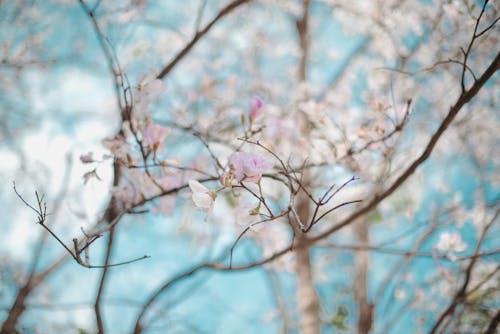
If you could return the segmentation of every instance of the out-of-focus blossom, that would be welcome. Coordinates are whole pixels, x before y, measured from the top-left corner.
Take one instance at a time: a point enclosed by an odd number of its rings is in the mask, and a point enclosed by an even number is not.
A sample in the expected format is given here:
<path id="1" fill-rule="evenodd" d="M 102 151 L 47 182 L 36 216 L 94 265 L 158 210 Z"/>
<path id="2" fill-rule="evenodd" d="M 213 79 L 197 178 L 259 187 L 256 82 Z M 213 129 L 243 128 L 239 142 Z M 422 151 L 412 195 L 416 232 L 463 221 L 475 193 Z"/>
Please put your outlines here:
<path id="1" fill-rule="evenodd" d="M 263 107 L 263 102 L 259 96 L 254 96 L 250 99 L 249 103 L 250 111 L 249 117 L 250 115 L 250 121 L 252 121 L 254 120 L 260 115 L 262 107 Z"/>
<path id="2" fill-rule="evenodd" d="M 463 8 L 460 7 L 462 7 L 458 1 L 453 1 L 450 3 L 446 3 L 442 5 L 443 9 L 446 14 L 452 18 L 456 18 L 463 13 Z"/>
<path id="3" fill-rule="evenodd" d="M 112 188 L 112 193 L 114 197 L 122 203 L 126 207 L 130 207 L 141 200 L 141 193 L 136 189 L 134 185 L 130 184 L 121 184 L 123 185 L 116 186 Z"/>
<path id="4" fill-rule="evenodd" d="M 93 152 L 88 152 L 88 153 L 80 155 L 80 161 L 83 163 L 90 163 L 94 162 L 93 156 Z"/>
<path id="5" fill-rule="evenodd" d="M 124 169 L 122 172 L 122 177 L 119 185 L 114 187 L 112 190 L 113 195 L 126 207 L 130 207 L 143 200 L 157 194 L 157 189 L 150 176 L 149 176 L 141 170 L 137 169 Z"/>
<path id="6" fill-rule="evenodd" d="M 287 156 L 298 151 L 300 154 L 304 153 L 298 133 L 297 128 L 297 124 L 293 118 L 281 117 L 266 117 L 266 126 L 263 131 L 266 145 L 275 152 L 281 155 Z M 275 107 L 268 107 L 272 112 Z M 279 110 L 274 110 L 276 112 Z"/>
<path id="7" fill-rule="evenodd" d="M 168 195 L 164 196 L 161 196 L 159 200 L 158 205 L 153 209 L 153 213 L 160 213 L 166 216 L 170 216 L 174 213 L 177 196 L 173 195 Z M 157 180 L 157 183 L 160 184 L 163 189 L 167 191 L 168 190 L 179 187 L 183 184 L 182 179 L 179 175 L 175 174 L 167 175 L 162 177 L 161 179 Z M 164 161 L 159 162 L 164 164 Z"/>
<path id="8" fill-rule="evenodd" d="M 137 90 L 142 97 L 147 97 L 150 99 L 155 98 L 164 91 L 164 84 L 161 80 L 156 78 L 155 74 L 153 72 L 149 72 L 149 73 L 141 75 L 139 78 L 138 82 Z"/>
<path id="9" fill-rule="evenodd" d="M 195 205 L 199 208 L 207 212 L 205 217 L 205 221 L 208 220 L 212 213 L 215 200 L 217 196 L 215 192 L 210 190 L 204 186 L 199 182 L 195 180 L 189 180 L 189 186 L 192 192 L 192 199 Z"/>
<path id="10" fill-rule="evenodd" d="M 230 171 L 237 181 L 245 181 L 257 183 L 259 182 L 261 178 L 263 173 L 272 168 L 272 163 L 262 156 L 257 154 L 244 152 L 237 152 L 232 154 L 229 158 L 229 163 Z"/>
<path id="11" fill-rule="evenodd" d="M 138 79 L 138 84 L 135 90 L 134 95 L 134 104 L 136 112 L 142 116 L 148 115 L 148 104 L 158 97 L 162 93 L 164 89 L 164 84 L 161 80 L 157 79 L 153 72 L 149 72 L 149 73 L 141 75 Z"/>
<path id="12" fill-rule="evenodd" d="M 145 128 L 143 132 L 144 142 L 156 153 L 163 143 L 165 139 L 170 133 L 170 128 L 165 127 L 154 123 L 149 123 Z"/>
<path id="13" fill-rule="evenodd" d="M 435 247 L 439 251 L 446 254 L 452 261 L 456 259 L 455 253 L 464 251 L 467 247 L 467 245 L 462 239 L 460 234 L 456 232 L 443 232 L 440 236 L 439 240 Z"/>
<path id="14" fill-rule="evenodd" d="M 125 139 L 122 135 L 118 135 L 112 138 L 107 138 L 103 140 L 103 146 L 110 150 L 110 151 L 115 158 L 125 161 L 127 160 L 128 153 L 129 151 L 129 147 Z"/>
<path id="15" fill-rule="evenodd" d="M 397 289 L 394 291 L 394 295 L 397 300 L 402 300 L 406 298 L 406 292 L 402 289 Z"/>

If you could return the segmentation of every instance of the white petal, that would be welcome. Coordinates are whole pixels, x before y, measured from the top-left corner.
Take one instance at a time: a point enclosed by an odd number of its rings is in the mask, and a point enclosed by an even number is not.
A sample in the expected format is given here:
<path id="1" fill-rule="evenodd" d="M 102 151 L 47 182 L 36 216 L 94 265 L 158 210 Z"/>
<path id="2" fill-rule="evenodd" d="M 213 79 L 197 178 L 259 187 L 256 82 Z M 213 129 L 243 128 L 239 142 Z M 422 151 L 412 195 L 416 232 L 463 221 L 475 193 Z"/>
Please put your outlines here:
<path id="1" fill-rule="evenodd" d="M 213 210 L 213 205 L 211 205 L 208 209 L 208 210 L 204 219 L 204 221 L 209 221 L 207 220 L 211 217 Z"/>
<path id="2" fill-rule="evenodd" d="M 209 194 L 207 193 L 193 193 L 192 198 L 194 202 L 197 207 L 205 209 L 209 209 L 212 205 L 213 204 L 213 200 Z"/>
<path id="3" fill-rule="evenodd" d="M 195 180 L 189 180 L 189 186 L 191 189 L 193 193 L 205 193 L 209 191 L 208 189 L 199 182 Z"/>
<path id="4" fill-rule="evenodd" d="M 147 84 L 145 90 L 150 94 L 154 95 L 162 93 L 163 89 L 164 91 L 164 86 L 162 81 L 157 79 L 155 79 Z"/>

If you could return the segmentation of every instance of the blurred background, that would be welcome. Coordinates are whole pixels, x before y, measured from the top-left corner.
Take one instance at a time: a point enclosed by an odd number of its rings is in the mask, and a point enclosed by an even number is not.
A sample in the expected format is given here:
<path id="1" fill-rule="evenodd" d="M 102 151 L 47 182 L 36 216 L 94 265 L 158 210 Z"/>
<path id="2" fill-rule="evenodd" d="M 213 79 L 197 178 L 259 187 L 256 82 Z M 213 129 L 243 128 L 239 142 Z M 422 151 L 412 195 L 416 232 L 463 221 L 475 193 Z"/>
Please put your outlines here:
<path id="1" fill-rule="evenodd" d="M 25 201 L 36 207 L 36 192 L 44 195 L 51 230 L 68 246 L 96 227 L 116 192 L 113 152 L 102 140 L 113 138 L 123 125 L 123 104 L 129 94 L 136 94 L 145 75 L 160 76 L 165 89 L 147 104 L 149 119 L 172 130 L 163 144 L 161 159 L 180 167 L 182 173 L 164 172 L 172 178 L 167 188 L 184 187 L 170 195 L 157 198 L 122 217 L 114 238 L 112 262 L 116 263 L 148 255 L 147 259 L 109 269 L 100 305 L 106 333 L 131 333 L 148 298 L 171 278 L 187 273 L 159 295 L 144 314 L 144 333 L 301 333 L 303 317 L 293 251 L 268 264 L 241 271 L 199 270 L 187 276 L 192 267 L 221 258 L 245 227 L 229 202 L 219 198 L 210 221 L 194 206 L 186 181 L 204 177 L 189 170 L 201 170 L 214 179 L 204 184 L 212 190 L 219 186 L 213 154 L 225 165 L 243 135 L 251 97 L 259 95 L 265 106 L 255 127 L 263 129 L 254 135 L 290 164 L 310 163 L 315 198 L 333 184 L 340 185 L 354 176 L 359 178 L 336 195 L 339 201 L 364 200 L 332 214 L 310 232 L 318 236 L 391 186 L 426 147 L 456 101 L 475 84 L 498 54 L 500 4 L 477 1 L 387 1 L 293 0 L 228 1 L 210 0 L 160 1 L 134 0 L 120 1 L 20 0 L 0 2 L 0 172 L 2 212 L 0 242 L 0 317 L 5 333 L 8 318 L 19 333 L 97 333 L 95 306 L 103 270 L 81 267 L 37 222 L 37 214 L 17 197 L 13 185 Z M 499 73 L 492 75 L 451 123 L 428 159 L 390 196 L 354 223 L 314 243 L 310 250 L 310 279 L 318 300 L 321 333 L 361 333 L 361 317 L 369 323 L 366 333 L 428 333 L 467 281 L 465 302 L 457 304 L 442 333 L 481 333 L 489 329 L 500 307 L 499 240 Z M 291 243 L 292 233 L 281 224 L 247 232 L 236 247 L 233 262 L 245 265 L 266 257 Z M 107 233 L 88 248 L 91 264 L 105 263 Z M 264 178 L 263 186 L 278 206 L 286 204 L 286 191 Z M 120 93 L 116 83 L 129 88 Z M 81 158 L 91 152 L 91 163 Z M 307 122 L 307 136 L 300 128 Z M 163 76 L 158 73 L 172 65 Z"/>

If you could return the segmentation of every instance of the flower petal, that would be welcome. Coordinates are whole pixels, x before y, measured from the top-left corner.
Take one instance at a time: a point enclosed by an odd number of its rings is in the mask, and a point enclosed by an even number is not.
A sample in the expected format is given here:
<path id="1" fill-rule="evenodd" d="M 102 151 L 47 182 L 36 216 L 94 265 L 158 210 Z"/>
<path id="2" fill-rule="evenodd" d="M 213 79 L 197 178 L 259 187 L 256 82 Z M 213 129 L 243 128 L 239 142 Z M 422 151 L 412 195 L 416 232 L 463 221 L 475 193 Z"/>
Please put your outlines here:
<path id="1" fill-rule="evenodd" d="M 210 191 L 209 190 L 199 182 L 195 180 L 189 180 L 189 186 L 191 189 L 193 193 L 206 192 Z"/>

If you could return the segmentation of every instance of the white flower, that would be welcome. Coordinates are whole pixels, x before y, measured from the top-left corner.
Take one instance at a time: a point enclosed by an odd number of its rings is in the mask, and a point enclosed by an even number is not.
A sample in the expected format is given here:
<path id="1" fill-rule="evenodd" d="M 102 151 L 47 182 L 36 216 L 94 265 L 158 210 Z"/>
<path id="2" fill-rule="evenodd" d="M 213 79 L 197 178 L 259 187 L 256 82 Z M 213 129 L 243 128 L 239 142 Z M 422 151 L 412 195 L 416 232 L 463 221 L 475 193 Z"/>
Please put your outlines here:
<path id="1" fill-rule="evenodd" d="M 439 240 L 435 247 L 438 250 L 447 255 L 452 261 L 456 259 L 454 253 L 463 251 L 467 248 L 467 244 L 461 239 L 461 235 L 456 232 L 443 232 L 440 236 Z"/>
<path id="2" fill-rule="evenodd" d="M 149 73 L 140 75 L 138 79 L 137 91 L 137 95 L 144 99 L 148 99 L 151 100 L 159 96 L 163 92 L 165 88 L 164 84 L 161 80 L 156 78 L 155 72 L 150 71 Z"/>
<path id="3" fill-rule="evenodd" d="M 199 182 L 195 180 L 189 180 L 189 186 L 192 192 L 192 199 L 195 205 L 199 208 L 207 212 L 205 218 L 205 222 L 211 216 L 213 209 L 214 204 L 216 197 L 216 193 L 215 193 L 204 186 Z"/>

